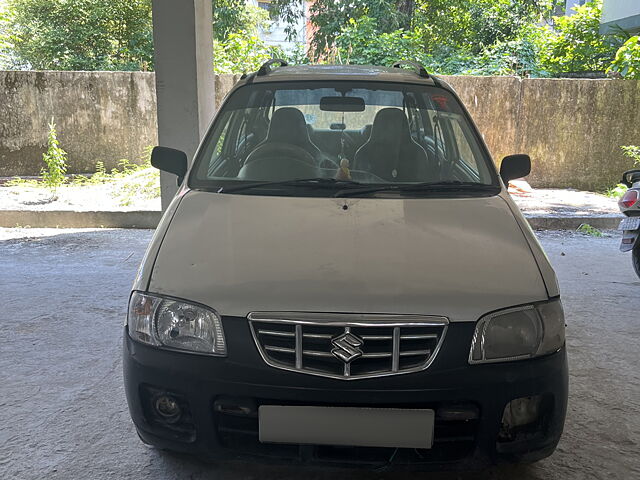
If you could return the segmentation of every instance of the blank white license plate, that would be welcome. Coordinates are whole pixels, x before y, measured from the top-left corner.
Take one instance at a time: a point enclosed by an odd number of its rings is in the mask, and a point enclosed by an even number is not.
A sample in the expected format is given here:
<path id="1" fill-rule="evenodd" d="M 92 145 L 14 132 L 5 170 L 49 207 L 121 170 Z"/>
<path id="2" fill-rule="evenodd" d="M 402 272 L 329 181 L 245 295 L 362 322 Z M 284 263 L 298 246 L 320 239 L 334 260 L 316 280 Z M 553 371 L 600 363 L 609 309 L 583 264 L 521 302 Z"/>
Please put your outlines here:
<path id="1" fill-rule="evenodd" d="M 276 443 L 324 445 L 405 448 L 431 448 L 433 441 L 434 419 L 434 411 L 425 409 L 401 409 L 295 406 L 259 406 L 259 441 L 265 443 Z"/>
<path id="2" fill-rule="evenodd" d="M 640 217 L 629 217 L 631 218 L 626 218 L 622 220 L 618 228 L 618 230 L 635 230 L 640 229 Z"/>

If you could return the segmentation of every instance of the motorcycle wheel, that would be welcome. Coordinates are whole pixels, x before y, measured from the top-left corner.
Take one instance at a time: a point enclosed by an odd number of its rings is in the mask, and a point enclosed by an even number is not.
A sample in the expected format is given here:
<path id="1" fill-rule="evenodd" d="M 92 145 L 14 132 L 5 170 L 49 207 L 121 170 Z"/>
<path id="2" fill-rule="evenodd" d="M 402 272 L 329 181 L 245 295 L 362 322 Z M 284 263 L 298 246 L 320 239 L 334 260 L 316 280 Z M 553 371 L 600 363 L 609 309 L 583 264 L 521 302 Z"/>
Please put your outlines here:
<path id="1" fill-rule="evenodd" d="M 632 257 L 633 265 L 636 273 L 640 278 L 640 244 L 633 249 L 632 253 Z"/>

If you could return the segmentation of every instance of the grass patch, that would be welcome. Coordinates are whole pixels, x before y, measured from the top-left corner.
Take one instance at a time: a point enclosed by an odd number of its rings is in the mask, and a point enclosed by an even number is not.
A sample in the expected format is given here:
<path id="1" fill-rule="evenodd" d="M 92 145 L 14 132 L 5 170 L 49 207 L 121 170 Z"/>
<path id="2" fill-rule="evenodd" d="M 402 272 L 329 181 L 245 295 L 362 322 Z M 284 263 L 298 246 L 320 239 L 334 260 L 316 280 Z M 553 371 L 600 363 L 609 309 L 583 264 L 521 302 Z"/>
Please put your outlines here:
<path id="1" fill-rule="evenodd" d="M 618 199 L 622 198 L 628 189 L 627 185 L 621 184 L 617 184 L 616 186 L 609 189 L 604 192 L 604 195 L 610 198 L 618 200 Z"/>
<path id="2" fill-rule="evenodd" d="M 587 235 L 595 237 L 603 237 L 603 233 L 598 229 L 590 225 L 585 223 L 586 224 L 582 224 L 578 227 L 577 231 L 586 235 Z"/>
<path id="3" fill-rule="evenodd" d="M 138 200 L 148 200 L 160 197 L 160 179 L 159 171 L 150 165 L 151 147 L 145 149 L 142 164 L 138 165 L 126 159 L 118 161 L 118 167 L 108 171 L 102 161 L 96 162 L 96 172 L 91 175 L 78 175 L 65 177 L 59 188 L 63 192 L 65 188 L 74 187 L 88 187 L 102 185 L 109 185 L 109 195 L 117 201 L 120 206 L 130 206 Z M 4 186 L 13 187 L 30 187 L 47 188 L 48 185 L 44 179 L 26 179 L 17 177 L 5 182 Z"/>
<path id="4" fill-rule="evenodd" d="M 46 188 L 46 184 L 43 181 L 35 179 L 27 179 L 19 177 L 15 177 L 10 180 L 5 182 L 2 186 L 13 187 L 17 186 L 22 187 L 41 187 Z"/>
<path id="5" fill-rule="evenodd" d="M 136 199 L 152 199 L 160 197 L 160 190 L 159 171 L 151 166 L 144 165 L 135 171 L 119 179 L 117 188 L 112 192 L 112 196 L 117 199 L 121 206 L 128 206 L 135 202 Z"/>

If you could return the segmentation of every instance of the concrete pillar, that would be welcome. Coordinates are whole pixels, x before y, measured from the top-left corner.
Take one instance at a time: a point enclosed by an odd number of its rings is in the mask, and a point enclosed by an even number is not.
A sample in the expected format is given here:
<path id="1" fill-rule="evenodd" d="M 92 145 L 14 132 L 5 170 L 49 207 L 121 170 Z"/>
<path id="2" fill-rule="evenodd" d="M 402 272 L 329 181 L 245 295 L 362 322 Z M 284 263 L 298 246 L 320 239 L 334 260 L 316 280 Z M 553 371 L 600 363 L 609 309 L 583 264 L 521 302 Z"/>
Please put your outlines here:
<path id="1" fill-rule="evenodd" d="M 184 150 L 191 161 L 201 138 L 204 134 L 215 110 L 215 82 L 213 64 L 212 0 L 153 0 L 153 35 L 154 41 L 157 102 L 158 137 L 160 145 Z M 166 209 L 177 189 L 175 175 L 161 173 L 162 209 Z"/>

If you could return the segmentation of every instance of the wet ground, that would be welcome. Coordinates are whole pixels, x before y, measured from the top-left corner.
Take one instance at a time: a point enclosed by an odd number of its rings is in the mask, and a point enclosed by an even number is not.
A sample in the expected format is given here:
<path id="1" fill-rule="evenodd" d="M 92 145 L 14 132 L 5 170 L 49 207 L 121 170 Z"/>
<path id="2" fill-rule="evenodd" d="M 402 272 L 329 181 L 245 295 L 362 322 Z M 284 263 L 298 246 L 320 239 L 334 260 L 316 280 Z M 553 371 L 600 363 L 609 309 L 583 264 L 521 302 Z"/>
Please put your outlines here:
<path id="1" fill-rule="evenodd" d="M 75 231 L 71 230 L 0 229 L 0 318 L 3 331 L 0 337 L 0 479 L 258 479 L 263 480 L 308 479 L 515 479 L 519 480 L 622 479 L 640 478 L 640 376 L 638 346 L 640 339 L 640 281 L 632 271 L 630 256 L 619 252 L 616 234 L 602 238 L 545 231 L 540 237 L 559 275 L 567 317 L 571 391 L 565 433 L 554 456 L 532 465 L 496 467 L 476 474 L 426 474 L 344 471 L 265 466 L 252 464 L 210 465 L 193 459 L 169 455 L 145 447 L 136 436 L 127 411 L 121 376 L 121 335 L 129 289 L 151 232 L 136 230 Z"/>

